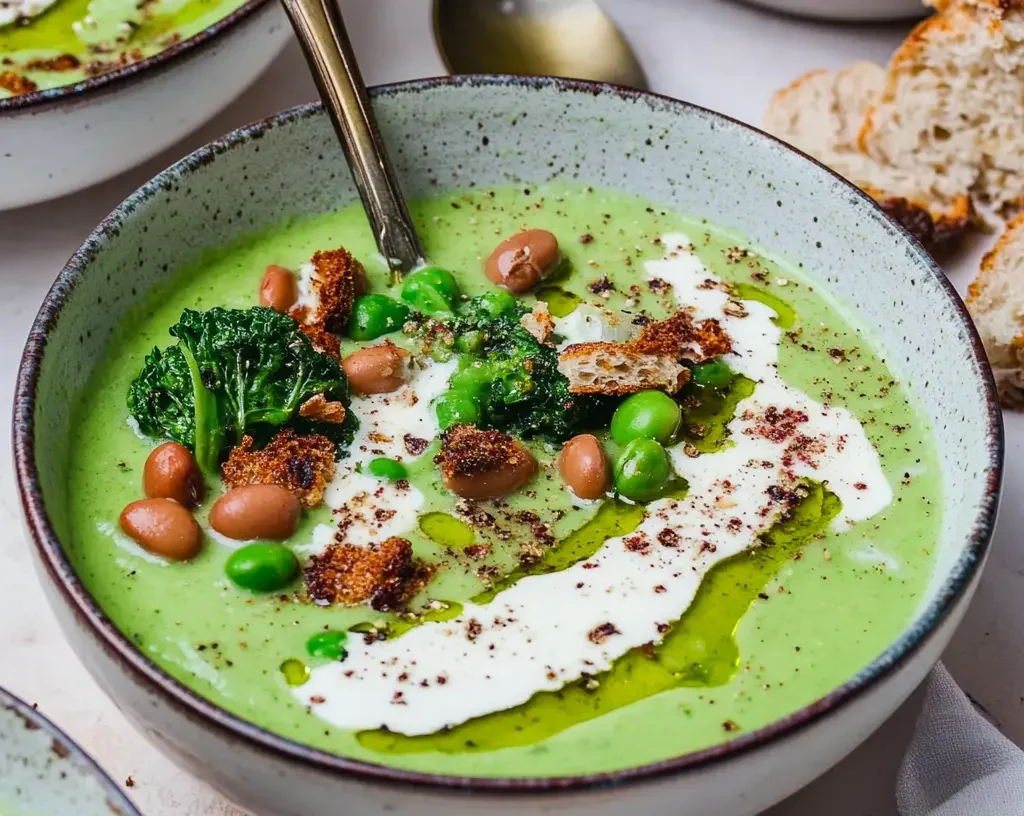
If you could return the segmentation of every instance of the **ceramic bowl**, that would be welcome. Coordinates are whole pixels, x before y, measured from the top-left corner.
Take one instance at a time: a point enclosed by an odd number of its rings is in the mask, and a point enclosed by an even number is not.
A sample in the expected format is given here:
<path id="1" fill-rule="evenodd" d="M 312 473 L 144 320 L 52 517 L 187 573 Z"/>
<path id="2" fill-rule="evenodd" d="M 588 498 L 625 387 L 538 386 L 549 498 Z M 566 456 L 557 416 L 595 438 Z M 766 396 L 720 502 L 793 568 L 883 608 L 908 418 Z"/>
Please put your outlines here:
<path id="1" fill-rule="evenodd" d="M 0 813 L 18 816 L 141 816 L 120 789 L 78 745 L 35 709 L 0 687 Z"/>
<path id="2" fill-rule="evenodd" d="M 280 5 L 274 0 L 251 0 L 194 36 L 141 61 L 76 84 L 0 99 L 0 211 L 53 199 L 110 178 L 153 157 L 207 121 L 246 89 L 267 67 L 289 40 L 290 30 Z"/>
<path id="3" fill-rule="evenodd" d="M 403 771 L 334 756 L 276 736 L 217 708 L 168 676 L 113 627 L 79 581 L 60 543 L 69 531 L 65 477 L 73 406 L 88 398 L 88 381 L 118 321 L 179 266 L 236 237 L 295 216 L 326 212 L 357 198 L 328 119 L 318 105 L 297 108 L 233 133 L 187 157 L 133 194 L 99 226 L 61 272 L 33 325 L 17 383 L 14 432 L 17 477 L 46 592 L 73 645 L 97 679 L 145 734 L 185 766 L 250 810 L 281 816 L 382 813 L 428 816 L 531 812 L 604 816 L 639 813 L 655 816 L 746 816 L 777 802 L 835 764 L 880 725 L 925 677 L 954 631 L 977 583 L 994 522 L 1002 463 L 1002 425 L 983 348 L 961 302 L 932 259 L 861 192 L 810 159 L 755 129 L 683 102 L 610 86 L 548 78 L 456 77 L 386 86 L 373 91 L 374 105 L 407 195 L 420 195 L 477 184 L 532 184 L 559 177 L 624 190 L 731 227 L 780 254 L 798 260 L 839 299 L 855 307 L 884 344 L 895 372 L 914 390 L 935 430 L 945 483 L 944 520 L 934 577 L 911 624 L 874 662 L 823 698 L 770 726 L 702 751 L 619 772 L 546 779 L 463 778 Z"/>

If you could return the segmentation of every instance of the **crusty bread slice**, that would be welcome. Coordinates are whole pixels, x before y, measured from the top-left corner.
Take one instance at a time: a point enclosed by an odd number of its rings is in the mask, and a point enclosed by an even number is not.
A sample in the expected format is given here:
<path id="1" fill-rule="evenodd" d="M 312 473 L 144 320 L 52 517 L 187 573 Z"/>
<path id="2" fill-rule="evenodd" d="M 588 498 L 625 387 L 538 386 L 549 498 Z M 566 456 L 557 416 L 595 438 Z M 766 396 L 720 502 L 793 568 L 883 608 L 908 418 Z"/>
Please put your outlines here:
<path id="1" fill-rule="evenodd" d="M 1010 222 L 994 248 L 984 256 L 977 279 L 970 286 L 966 303 L 983 341 L 996 379 L 1001 402 L 1008 408 L 1024 409 L 1024 212 Z"/>
<path id="2" fill-rule="evenodd" d="M 871 195 L 887 212 L 927 246 L 935 246 L 962 233 L 968 227 L 973 215 L 969 198 L 964 191 L 951 197 L 936 195 L 926 180 L 872 158 L 861 151 L 858 140 L 866 113 L 875 103 L 883 90 L 886 78 L 885 69 L 873 62 L 858 61 L 837 72 L 821 70 L 811 72 L 775 94 L 764 118 L 765 129 L 823 162 Z"/>
<path id="3" fill-rule="evenodd" d="M 558 369 L 569 381 L 570 392 L 581 394 L 625 395 L 652 389 L 675 393 L 689 380 L 690 371 L 669 355 L 634 351 L 629 345 L 611 342 L 591 342 L 571 345 L 564 350 L 559 358 Z"/>
<path id="4" fill-rule="evenodd" d="M 937 0 L 938 13 L 918 24 L 890 60 L 884 89 L 865 116 L 857 142 L 861 152 L 882 163 L 897 167 L 927 185 L 937 195 L 951 200 L 966 191 L 981 202 L 998 207 L 1018 204 L 1024 197 L 1024 130 L 1021 125 L 1021 112 L 1024 107 L 1024 4 L 1019 0 Z"/>
<path id="5" fill-rule="evenodd" d="M 682 309 L 667 319 L 649 323 L 641 329 L 638 335 L 625 343 L 605 341 L 579 343 L 567 346 L 559 355 L 558 369 L 568 379 L 572 393 L 598 393 L 610 395 L 624 395 L 655 388 L 673 394 L 689 381 L 690 371 L 681 361 L 702 362 L 732 351 L 732 341 L 716 319 L 707 319 L 695 324 L 690 310 Z"/>

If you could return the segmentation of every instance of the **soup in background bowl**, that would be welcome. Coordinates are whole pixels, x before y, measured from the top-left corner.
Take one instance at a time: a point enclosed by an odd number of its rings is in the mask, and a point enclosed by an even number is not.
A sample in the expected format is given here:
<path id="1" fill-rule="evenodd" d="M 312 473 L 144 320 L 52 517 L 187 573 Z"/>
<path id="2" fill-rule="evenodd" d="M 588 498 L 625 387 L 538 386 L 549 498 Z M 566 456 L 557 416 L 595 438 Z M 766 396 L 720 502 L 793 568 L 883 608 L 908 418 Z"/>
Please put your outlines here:
<path id="1" fill-rule="evenodd" d="M 112 0 L 17 0 L 0 6 L 0 164 L 4 182 L 0 187 L 0 211 L 53 199 L 107 179 L 154 156 L 200 126 L 240 94 L 267 68 L 290 38 L 283 10 L 267 0 L 175 0 L 135 3 Z"/>
<path id="2" fill-rule="evenodd" d="M 17 468 L 48 591 L 76 648 L 110 694 L 166 750 L 245 807 L 277 813 L 331 813 L 340 796 L 354 812 L 506 812 L 528 791 L 543 812 L 680 813 L 754 813 L 797 789 L 853 749 L 906 697 L 939 656 L 972 593 L 992 528 L 1003 443 L 987 365 L 961 304 L 930 258 L 858 192 L 810 160 L 751 128 L 674 100 L 569 81 L 491 77 L 435 80 L 378 88 L 374 103 L 432 266 L 395 284 L 375 249 L 327 120 L 317 106 L 292 110 L 203 148 L 141 189 L 101 225 L 56 281 L 33 330 L 20 377 L 15 428 Z M 159 444 L 185 462 L 179 482 L 156 487 L 147 459 Z M 144 513 L 168 513 L 181 536 L 162 539 Z"/>

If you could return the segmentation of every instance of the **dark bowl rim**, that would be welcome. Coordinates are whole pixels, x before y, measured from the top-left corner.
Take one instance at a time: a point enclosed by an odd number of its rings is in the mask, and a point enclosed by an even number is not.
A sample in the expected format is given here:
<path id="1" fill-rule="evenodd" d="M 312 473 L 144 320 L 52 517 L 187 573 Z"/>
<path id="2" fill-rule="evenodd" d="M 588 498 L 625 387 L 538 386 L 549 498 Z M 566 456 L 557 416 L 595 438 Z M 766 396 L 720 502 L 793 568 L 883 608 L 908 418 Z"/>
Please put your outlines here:
<path id="1" fill-rule="evenodd" d="M 54 741 L 56 755 L 61 757 L 70 756 L 80 771 L 98 781 L 102 787 L 113 812 L 125 816 L 141 816 L 141 814 L 116 783 L 80 745 L 35 707 L 6 689 L 0 686 L 0 708 L 11 710 L 21 718 L 27 727 L 45 731 Z M 66 755 L 57 752 L 61 750 L 66 751 Z"/>
<path id="2" fill-rule="evenodd" d="M 63 103 L 95 98 L 102 91 L 113 92 L 132 81 L 141 80 L 173 67 L 182 59 L 200 51 L 203 46 L 214 41 L 220 33 L 230 30 L 249 17 L 262 6 L 272 4 L 276 0 L 247 0 L 242 5 L 190 37 L 179 41 L 143 59 L 77 82 L 0 99 L 0 122 L 5 115 L 58 107 Z"/>
<path id="3" fill-rule="evenodd" d="M 994 379 L 978 334 L 958 293 L 923 247 L 878 208 L 874 200 L 821 163 L 763 131 L 725 115 L 671 97 L 603 83 L 558 78 L 509 75 L 463 75 L 419 79 L 374 87 L 370 92 L 374 98 L 440 88 L 457 88 L 481 86 L 547 88 L 596 96 L 607 94 L 709 118 L 721 125 L 743 129 L 816 165 L 838 182 L 836 190 L 845 192 L 913 253 L 924 274 L 936 281 L 949 299 L 970 346 L 970 353 L 988 408 L 986 431 L 988 459 L 984 497 L 971 533 L 949 578 L 922 612 L 885 651 L 850 680 L 810 704 L 759 729 L 702 750 L 632 768 L 572 776 L 502 778 L 447 775 L 407 770 L 340 756 L 276 735 L 209 702 L 167 674 L 132 645 L 105 615 L 79 581 L 61 547 L 44 508 L 34 454 L 33 418 L 36 410 L 35 393 L 48 331 L 55 325 L 80 273 L 104 241 L 142 202 L 174 180 L 207 163 L 214 156 L 259 137 L 272 128 L 323 114 L 322 104 L 314 103 L 294 107 L 236 130 L 200 148 L 143 185 L 107 216 L 63 268 L 46 296 L 29 335 L 16 381 L 13 432 L 15 468 L 20 498 L 37 555 L 72 611 L 98 641 L 138 681 L 155 689 L 183 715 L 283 760 L 306 764 L 319 771 L 344 775 L 361 782 L 374 782 L 433 791 L 480 793 L 550 794 L 643 782 L 720 763 L 746 754 L 802 730 L 832 714 L 908 663 L 953 611 L 985 559 L 991 540 L 1002 481 L 1004 435 Z"/>

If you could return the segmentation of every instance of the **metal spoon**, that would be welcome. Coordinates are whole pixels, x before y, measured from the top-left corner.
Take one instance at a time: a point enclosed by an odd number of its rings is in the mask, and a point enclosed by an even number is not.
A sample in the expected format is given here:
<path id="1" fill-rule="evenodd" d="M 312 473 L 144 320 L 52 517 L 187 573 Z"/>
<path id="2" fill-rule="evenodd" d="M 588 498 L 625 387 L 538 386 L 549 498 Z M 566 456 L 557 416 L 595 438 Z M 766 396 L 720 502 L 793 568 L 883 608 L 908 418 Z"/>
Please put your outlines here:
<path id="1" fill-rule="evenodd" d="M 646 89 L 647 80 L 632 50 L 617 27 L 593 0 L 434 0 L 435 37 L 447 68 L 451 73 L 509 73 L 527 75 L 551 75 L 608 82 Z"/>
<path id="2" fill-rule="evenodd" d="M 334 0 L 282 0 L 313 73 L 321 96 L 339 137 L 380 250 L 396 277 L 424 263 L 424 254 L 397 181 L 371 108 L 367 91 L 339 10 Z"/>

